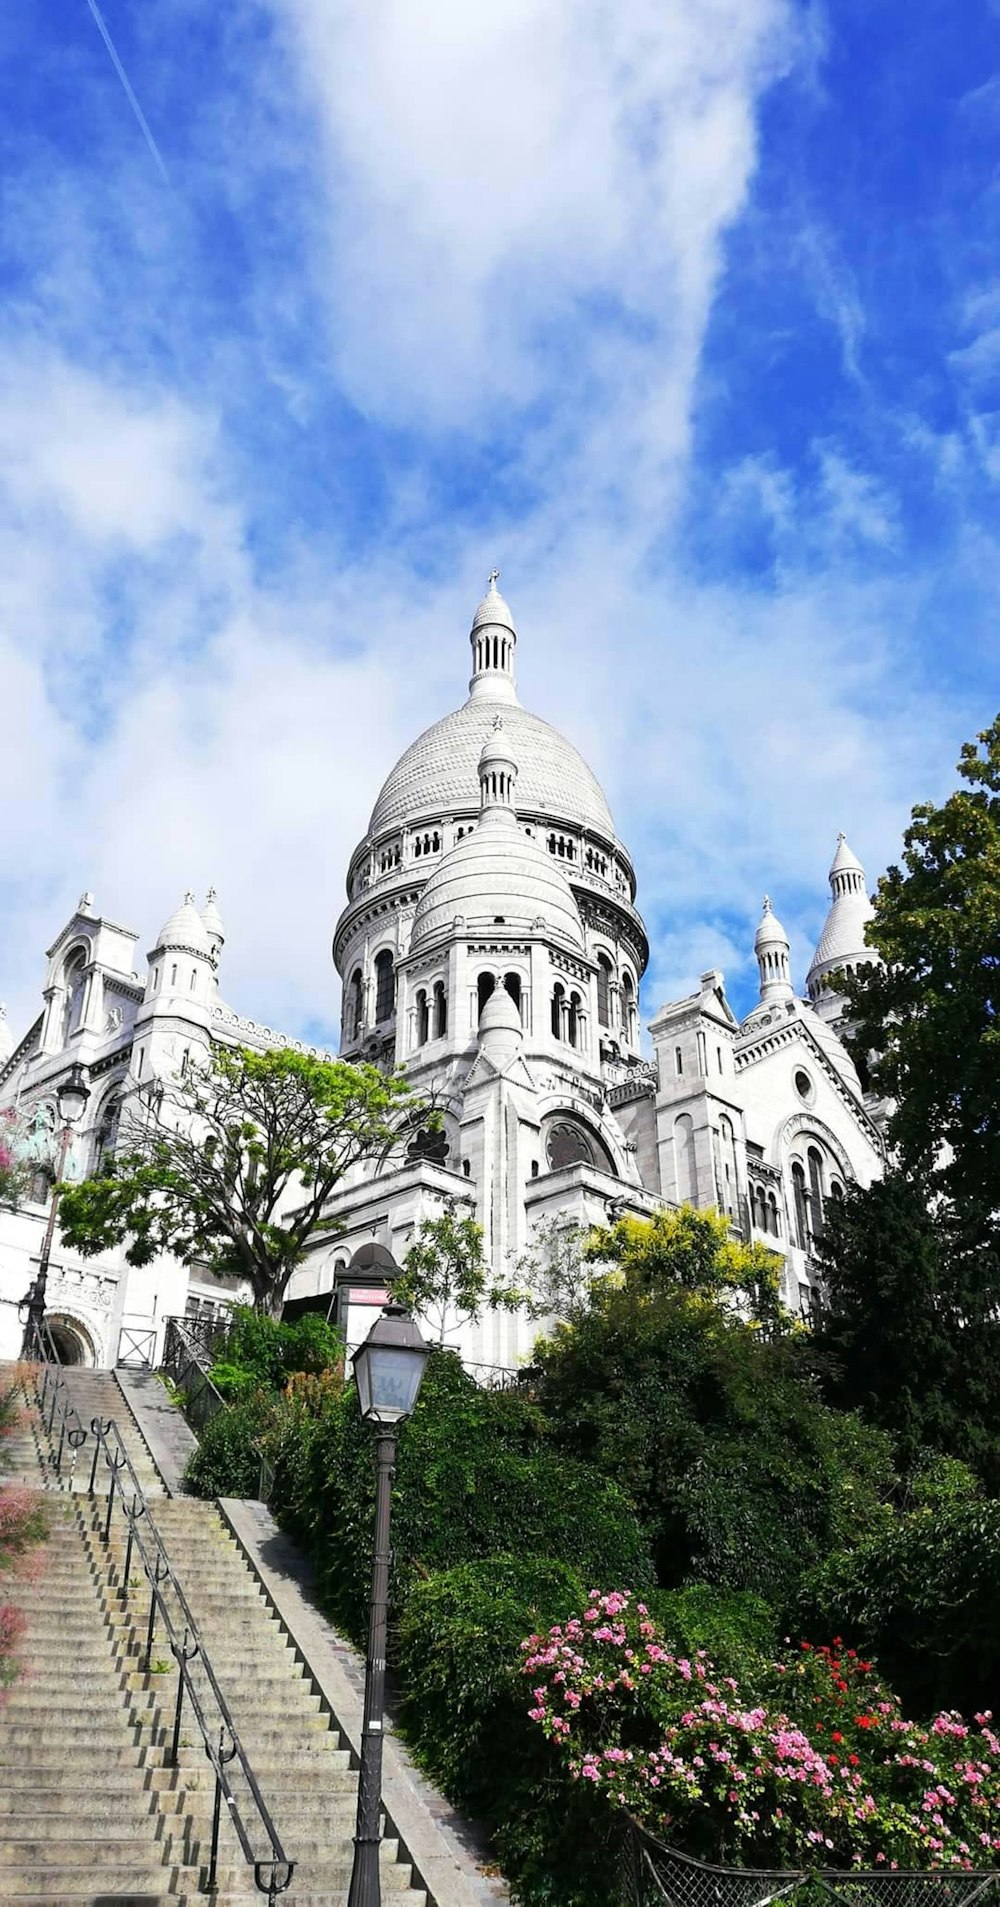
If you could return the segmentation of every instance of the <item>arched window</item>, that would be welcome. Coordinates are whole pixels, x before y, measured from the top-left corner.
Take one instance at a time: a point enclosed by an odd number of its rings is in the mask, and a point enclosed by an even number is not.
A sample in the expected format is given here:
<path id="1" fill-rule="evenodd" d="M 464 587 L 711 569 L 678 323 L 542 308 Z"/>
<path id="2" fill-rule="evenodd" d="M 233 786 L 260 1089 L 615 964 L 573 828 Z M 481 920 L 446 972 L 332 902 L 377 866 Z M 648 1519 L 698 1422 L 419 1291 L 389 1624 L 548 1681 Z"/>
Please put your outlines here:
<path id="1" fill-rule="evenodd" d="M 636 1005 L 635 984 L 631 973 L 626 969 L 622 976 L 622 995 L 623 1033 L 628 1043 L 635 1045 L 637 1032 L 636 1017 Z"/>
<path id="2" fill-rule="evenodd" d="M 801 1249 L 807 1250 L 809 1245 L 809 1232 L 805 1172 L 801 1161 L 794 1161 L 792 1167 L 792 1178 L 796 1233 L 796 1241 Z"/>
<path id="3" fill-rule="evenodd" d="M 545 1121 L 543 1134 L 547 1164 L 550 1170 L 556 1171 L 578 1164 L 587 1164 L 609 1174 L 615 1174 L 614 1163 L 602 1140 L 586 1123 L 572 1115 L 558 1114 Z"/>
<path id="4" fill-rule="evenodd" d="M 576 1047 L 580 1045 L 582 1036 L 582 1021 L 581 1012 L 582 1004 L 580 994 L 574 991 L 570 996 L 567 1020 L 567 1037 L 571 1046 Z"/>
<path id="5" fill-rule="evenodd" d="M 63 1007 L 62 1044 L 79 1029 L 82 1013 L 85 984 L 85 971 L 88 956 L 85 949 L 78 947 L 67 960 L 63 977 L 65 992 Z"/>
<path id="6" fill-rule="evenodd" d="M 737 1207 L 737 1167 L 734 1129 L 730 1120 L 723 1114 L 719 1124 L 719 1153 L 720 1177 L 719 1192 L 721 1207 L 729 1218 L 735 1218 Z"/>
<path id="7" fill-rule="evenodd" d="M 115 1147 L 117 1142 L 121 1103 L 117 1095 L 111 1094 L 102 1107 L 94 1143 L 93 1175 L 98 1176 L 109 1171 L 113 1162 Z"/>
<path id="8" fill-rule="evenodd" d="M 433 1033 L 435 1038 L 443 1038 L 447 1030 L 447 996 L 443 980 L 439 979 L 434 983 L 433 994 Z"/>
<path id="9" fill-rule="evenodd" d="M 810 1146 L 807 1153 L 807 1159 L 809 1174 L 809 1194 L 811 1229 L 814 1236 L 820 1236 L 824 1228 L 824 1208 L 823 1163 L 821 1152 L 814 1146 Z"/>
<path id="10" fill-rule="evenodd" d="M 352 974 L 348 985 L 345 1018 L 345 1030 L 348 1040 L 356 1040 L 360 1035 L 362 1024 L 363 996 L 363 975 L 359 966 Z"/>
<path id="11" fill-rule="evenodd" d="M 769 1229 L 775 1237 L 780 1237 L 780 1219 L 778 1203 L 776 1194 L 773 1190 L 769 1195 L 768 1202 Z"/>
<path id="12" fill-rule="evenodd" d="M 697 1184 L 694 1129 L 692 1117 L 686 1113 L 678 1116 L 674 1123 L 673 1136 L 677 1198 L 679 1203 L 695 1203 Z"/>
<path id="13" fill-rule="evenodd" d="M 610 959 L 602 952 L 598 957 L 597 988 L 597 1012 L 599 1025 L 606 1028 L 611 1026 L 611 978 L 612 968 Z"/>
<path id="14" fill-rule="evenodd" d="M 519 974 L 511 972 L 504 975 L 503 985 L 520 1012 L 522 1001 L 521 979 Z"/>
<path id="15" fill-rule="evenodd" d="M 416 998 L 416 1046 L 421 1046 L 429 1039 L 429 1009 L 427 993 L 425 989 L 419 989 Z"/>
<path id="16" fill-rule="evenodd" d="M 766 1232 L 768 1228 L 768 1214 L 766 1194 L 763 1185 L 758 1185 L 751 1190 L 755 1221 L 757 1228 Z"/>
<path id="17" fill-rule="evenodd" d="M 565 996 L 565 992 L 561 983 L 557 982 L 553 989 L 551 1007 L 551 1029 L 554 1038 L 560 1039 L 564 1038 L 563 1023 L 563 1016 Z"/>
<path id="18" fill-rule="evenodd" d="M 491 972 L 481 972 L 478 977 L 477 984 L 478 1007 L 477 1018 L 481 1018 L 482 1013 L 487 1001 L 495 990 L 496 982 L 496 975 Z"/>
<path id="19" fill-rule="evenodd" d="M 383 949 L 377 955 L 375 961 L 376 991 L 375 1020 L 378 1025 L 390 1018 L 394 1009 L 395 999 L 395 982 L 393 956 L 389 949 Z"/>

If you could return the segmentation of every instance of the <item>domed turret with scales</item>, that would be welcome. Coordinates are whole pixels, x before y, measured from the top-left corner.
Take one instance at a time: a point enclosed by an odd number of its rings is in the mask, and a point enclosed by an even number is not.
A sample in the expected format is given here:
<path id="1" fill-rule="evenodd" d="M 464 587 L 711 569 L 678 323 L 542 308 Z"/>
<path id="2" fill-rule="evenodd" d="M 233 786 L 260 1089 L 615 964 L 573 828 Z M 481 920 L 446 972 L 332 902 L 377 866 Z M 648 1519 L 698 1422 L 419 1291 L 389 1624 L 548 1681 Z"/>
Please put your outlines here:
<path id="1" fill-rule="evenodd" d="M 824 1020 L 837 1021 L 843 1014 L 843 1000 L 836 990 L 825 984 L 828 976 L 840 970 L 854 973 L 859 966 L 879 962 L 880 955 L 866 944 L 865 929 L 874 912 L 866 890 L 864 869 L 841 831 L 838 836 L 837 847 L 829 872 L 831 904 L 806 980 L 807 994 L 816 1011 Z"/>

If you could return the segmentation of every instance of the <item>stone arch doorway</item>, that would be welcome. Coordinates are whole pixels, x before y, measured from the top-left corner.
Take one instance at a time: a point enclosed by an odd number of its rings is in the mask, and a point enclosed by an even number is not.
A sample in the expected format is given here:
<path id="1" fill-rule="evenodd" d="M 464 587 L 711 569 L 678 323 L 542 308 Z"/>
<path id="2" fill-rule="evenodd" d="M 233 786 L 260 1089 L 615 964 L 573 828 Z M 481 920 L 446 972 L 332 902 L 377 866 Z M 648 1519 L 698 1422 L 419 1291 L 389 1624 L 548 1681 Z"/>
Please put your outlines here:
<path id="1" fill-rule="evenodd" d="M 96 1362 L 94 1345 L 84 1327 L 75 1320 L 61 1314 L 47 1314 L 46 1318 L 60 1365 L 93 1368 Z"/>

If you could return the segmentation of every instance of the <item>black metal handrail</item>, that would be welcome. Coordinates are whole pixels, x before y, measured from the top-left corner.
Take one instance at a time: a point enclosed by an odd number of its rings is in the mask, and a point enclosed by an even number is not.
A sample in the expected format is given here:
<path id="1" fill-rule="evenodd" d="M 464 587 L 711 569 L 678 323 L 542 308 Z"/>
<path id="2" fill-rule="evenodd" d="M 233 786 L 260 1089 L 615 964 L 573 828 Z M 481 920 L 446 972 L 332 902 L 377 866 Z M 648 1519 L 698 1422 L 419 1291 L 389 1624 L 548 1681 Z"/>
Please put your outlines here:
<path id="1" fill-rule="evenodd" d="M 190 1320 L 172 1316 L 166 1318 L 162 1367 L 185 1396 L 185 1414 L 199 1429 L 226 1407 L 226 1401 L 213 1383 L 209 1374 L 213 1359 L 211 1350 L 190 1327 Z"/>
<path id="2" fill-rule="evenodd" d="M 34 1321 L 29 1343 L 29 1356 L 43 1368 L 42 1384 L 36 1390 L 40 1414 L 45 1425 L 50 1447 L 55 1441 L 55 1420 L 59 1418 L 59 1431 L 55 1457 L 51 1459 L 57 1474 L 61 1477 L 64 1451 L 68 1444 L 72 1452 L 71 1477 L 75 1468 L 78 1452 L 86 1441 L 88 1432 L 72 1402 L 48 1323 L 43 1319 Z"/>
<path id="3" fill-rule="evenodd" d="M 115 1420 L 94 1418 L 90 1426 L 95 1442 L 88 1493 L 95 1495 L 98 1464 L 102 1453 L 110 1474 L 107 1509 L 101 1534 L 108 1549 L 116 1490 L 129 1531 L 120 1583 L 123 1601 L 129 1598 L 133 1549 L 138 1551 L 151 1592 L 146 1634 L 145 1671 L 150 1672 L 158 1614 L 178 1667 L 178 1684 L 171 1741 L 165 1765 L 177 1766 L 185 1690 L 216 1777 L 207 1891 L 216 1887 L 221 1809 L 223 1797 L 245 1857 L 253 1869 L 256 1889 L 268 1896 L 269 1907 L 290 1886 L 296 1863 L 287 1856 L 237 1732 L 233 1717 L 203 1644 L 186 1597 L 172 1569 L 161 1538 Z M 261 1858 L 253 1844 L 229 1776 L 234 1766 L 241 1772 L 260 1826 L 269 1841 L 271 1853 Z M 198 1660 L 221 1719 L 210 1723 L 190 1665 Z M 164 1592 L 167 1587 L 181 1613 L 183 1634 L 173 1617 Z"/>

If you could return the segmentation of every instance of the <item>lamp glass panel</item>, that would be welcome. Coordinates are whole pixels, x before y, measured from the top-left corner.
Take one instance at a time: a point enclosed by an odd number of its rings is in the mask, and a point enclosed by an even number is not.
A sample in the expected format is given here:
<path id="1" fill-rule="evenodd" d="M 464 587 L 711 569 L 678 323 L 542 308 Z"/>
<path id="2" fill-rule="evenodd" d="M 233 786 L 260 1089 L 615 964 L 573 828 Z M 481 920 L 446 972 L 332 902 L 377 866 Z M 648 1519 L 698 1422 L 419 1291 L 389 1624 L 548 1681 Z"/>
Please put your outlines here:
<path id="1" fill-rule="evenodd" d="M 367 1410 L 363 1394 L 361 1398 L 362 1413 L 382 1422 L 397 1422 L 411 1414 L 416 1403 L 426 1359 L 423 1350 L 398 1347 L 372 1347 L 367 1352 L 370 1395 Z"/>
<path id="2" fill-rule="evenodd" d="M 90 1095 L 88 1090 L 81 1081 L 70 1078 L 58 1089 L 58 1101 L 60 1116 L 67 1123 L 75 1123 L 82 1115 Z"/>

